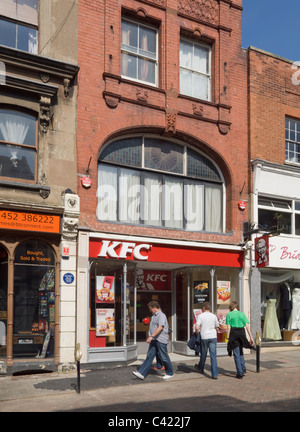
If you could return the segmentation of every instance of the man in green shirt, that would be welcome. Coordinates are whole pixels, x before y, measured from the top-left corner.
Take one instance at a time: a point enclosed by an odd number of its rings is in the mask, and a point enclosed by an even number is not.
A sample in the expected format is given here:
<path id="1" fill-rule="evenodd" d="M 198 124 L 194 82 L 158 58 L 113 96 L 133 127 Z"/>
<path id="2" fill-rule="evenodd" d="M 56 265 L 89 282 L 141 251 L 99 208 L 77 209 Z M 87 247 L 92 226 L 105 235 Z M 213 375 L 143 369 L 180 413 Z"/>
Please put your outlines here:
<path id="1" fill-rule="evenodd" d="M 228 341 L 227 348 L 229 356 L 231 356 L 233 351 L 235 364 L 237 372 L 236 378 L 242 379 L 246 371 L 245 361 L 244 359 L 243 348 L 251 348 L 254 344 L 250 329 L 250 324 L 248 319 L 244 313 L 240 311 L 237 302 L 230 302 L 230 311 L 226 317 L 227 333 L 227 337 Z M 246 337 L 245 327 L 250 339 L 250 344 Z"/>

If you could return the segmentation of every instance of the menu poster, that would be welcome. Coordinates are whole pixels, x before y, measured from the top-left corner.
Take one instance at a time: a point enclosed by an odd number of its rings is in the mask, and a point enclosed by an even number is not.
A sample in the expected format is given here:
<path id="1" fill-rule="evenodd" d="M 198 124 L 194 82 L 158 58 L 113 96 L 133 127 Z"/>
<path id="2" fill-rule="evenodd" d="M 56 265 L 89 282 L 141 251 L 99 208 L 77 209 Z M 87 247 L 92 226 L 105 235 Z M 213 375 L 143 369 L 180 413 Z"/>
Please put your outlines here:
<path id="1" fill-rule="evenodd" d="M 112 276 L 97 276 L 96 279 L 96 303 L 110 303 L 108 304 L 114 303 L 114 277 Z"/>
<path id="2" fill-rule="evenodd" d="M 196 329 L 196 325 L 198 317 L 202 312 L 202 309 L 194 309 L 193 312 L 193 331 L 197 330 Z"/>
<path id="3" fill-rule="evenodd" d="M 115 332 L 115 326 L 114 311 L 116 310 L 109 308 L 111 309 L 96 309 L 96 336 L 113 336 Z"/>
<path id="4" fill-rule="evenodd" d="M 217 304 L 230 304 L 230 281 L 217 281 Z"/>
<path id="5" fill-rule="evenodd" d="M 226 316 L 229 312 L 229 309 L 218 309 L 217 312 L 217 317 L 219 324 L 220 328 L 220 332 L 222 333 L 226 331 L 227 327 L 226 322 Z"/>
<path id="6" fill-rule="evenodd" d="M 193 289 L 194 299 L 193 303 L 196 304 L 201 304 L 209 301 L 209 282 L 207 281 L 194 281 L 194 287 Z"/>

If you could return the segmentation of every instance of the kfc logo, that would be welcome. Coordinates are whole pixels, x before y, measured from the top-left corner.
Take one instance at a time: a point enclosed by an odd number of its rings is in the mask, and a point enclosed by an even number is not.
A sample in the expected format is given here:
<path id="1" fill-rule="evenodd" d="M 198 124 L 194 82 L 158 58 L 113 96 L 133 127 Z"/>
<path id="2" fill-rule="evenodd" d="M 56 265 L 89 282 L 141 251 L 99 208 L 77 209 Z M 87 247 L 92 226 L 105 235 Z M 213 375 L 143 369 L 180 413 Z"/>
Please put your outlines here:
<path id="1" fill-rule="evenodd" d="M 136 243 L 125 242 L 115 241 L 112 242 L 108 240 L 103 240 L 101 250 L 98 256 L 108 258 L 106 257 L 125 259 L 129 256 L 133 255 L 134 259 L 139 260 L 148 260 L 148 254 L 145 254 L 145 251 L 149 251 L 152 245 L 146 244 L 142 244 L 136 245 Z"/>

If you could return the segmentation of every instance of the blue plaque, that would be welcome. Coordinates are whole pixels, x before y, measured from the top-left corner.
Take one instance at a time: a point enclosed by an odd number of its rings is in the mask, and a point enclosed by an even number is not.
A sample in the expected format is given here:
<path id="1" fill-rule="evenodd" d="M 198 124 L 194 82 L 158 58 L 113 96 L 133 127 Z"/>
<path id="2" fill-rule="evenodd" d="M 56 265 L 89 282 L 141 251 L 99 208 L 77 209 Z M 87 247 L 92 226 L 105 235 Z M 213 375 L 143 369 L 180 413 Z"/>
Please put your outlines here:
<path id="1" fill-rule="evenodd" d="M 73 283 L 75 278 L 74 279 L 74 275 L 71 273 L 65 273 L 63 277 L 63 279 L 64 283 L 69 284 Z"/>

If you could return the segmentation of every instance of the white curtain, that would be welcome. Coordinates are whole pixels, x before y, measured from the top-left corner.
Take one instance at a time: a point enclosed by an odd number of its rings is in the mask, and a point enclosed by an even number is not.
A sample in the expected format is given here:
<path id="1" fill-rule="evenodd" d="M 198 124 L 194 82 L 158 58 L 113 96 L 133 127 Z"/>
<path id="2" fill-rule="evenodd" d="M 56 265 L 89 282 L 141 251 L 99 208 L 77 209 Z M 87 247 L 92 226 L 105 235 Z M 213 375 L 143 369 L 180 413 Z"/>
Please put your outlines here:
<path id="1" fill-rule="evenodd" d="M 167 179 L 163 187 L 164 197 L 164 204 L 163 215 L 165 222 L 165 227 L 176 228 L 183 228 L 183 183 L 176 180 L 171 180 Z"/>
<path id="2" fill-rule="evenodd" d="M 134 171 L 129 169 L 120 169 L 119 186 L 119 220 L 125 222 L 138 223 L 140 215 L 140 175 Z"/>
<path id="3" fill-rule="evenodd" d="M 121 40 L 121 44 L 126 45 L 124 46 L 129 46 L 130 42 L 130 27 L 126 24 L 122 23 Z M 127 75 L 128 65 L 128 54 L 123 52 L 122 51 L 121 62 L 121 74 L 126 76 Z"/>
<path id="4" fill-rule="evenodd" d="M 117 169 L 116 167 L 112 167 L 99 164 L 98 169 L 98 186 L 97 195 L 98 199 L 97 208 L 97 216 L 99 220 L 117 221 L 117 192 L 118 188 L 117 183 L 118 182 Z"/>
<path id="5" fill-rule="evenodd" d="M 20 115 L 2 113 L 0 117 L 0 130 L 2 134 L 5 141 L 19 144 L 23 144 L 25 140 L 29 127 L 27 120 L 19 116 Z"/>
<path id="6" fill-rule="evenodd" d="M 141 59 L 141 72 L 140 70 L 141 76 L 141 80 L 145 81 L 147 77 L 148 73 L 149 66 L 148 65 L 148 60 L 144 59 Z M 145 33 L 144 32 L 142 37 L 141 44 L 141 49 L 145 51 L 148 51 L 148 35 Z"/>
<path id="7" fill-rule="evenodd" d="M 212 232 L 223 232 L 222 225 L 222 186 L 216 186 L 218 185 L 210 186 L 207 185 L 205 189 L 205 230 Z"/>
<path id="8" fill-rule="evenodd" d="M 148 174 L 145 176 L 143 192 L 143 211 L 144 209 L 143 218 L 145 225 L 161 226 L 162 223 L 161 218 L 161 193 L 162 189 L 161 178 L 154 174 Z"/>
<path id="9" fill-rule="evenodd" d="M 185 184 L 185 209 L 186 229 L 189 230 L 200 231 L 204 229 L 204 186 L 196 183 Z"/>

